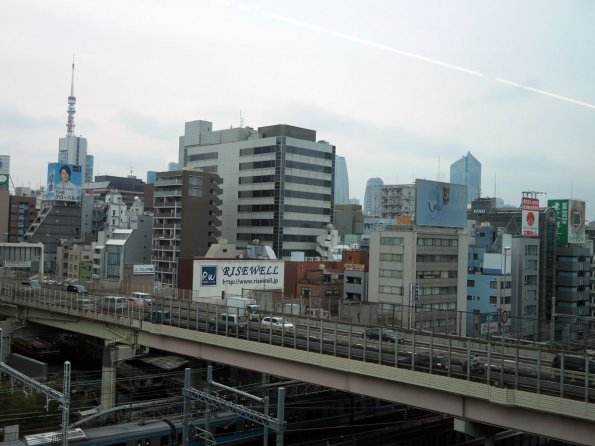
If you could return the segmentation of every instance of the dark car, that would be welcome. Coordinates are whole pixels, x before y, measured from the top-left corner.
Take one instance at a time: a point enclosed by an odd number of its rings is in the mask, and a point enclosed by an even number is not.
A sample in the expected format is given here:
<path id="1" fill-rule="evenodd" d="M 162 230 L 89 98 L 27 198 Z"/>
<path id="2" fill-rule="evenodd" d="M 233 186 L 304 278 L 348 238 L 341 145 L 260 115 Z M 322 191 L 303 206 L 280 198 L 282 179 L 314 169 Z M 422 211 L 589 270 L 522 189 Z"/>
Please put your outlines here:
<path id="1" fill-rule="evenodd" d="M 563 356 L 564 370 L 568 370 L 580 372 L 585 372 L 587 363 L 587 358 L 582 356 L 574 355 L 564 355 L 557 354 L 553 359 L 552 364 L 552 368 L 558 369 L 562 367 L 562 356 Z M 588 361 L 589 373 L 595 373 L 595 360 L 589 358 Z"/>
<path id="2" fill-rule="evenodd" d="M 414 355 L 414 362 L 416 367 L 425 368 L 429 369 L 430 365 L 430 360 L 433 369 L 442 370 L 449 370 L 449 361 L 447 356 L 443 354 L 437 353 L 433 353 L 431 356 L 429 352 L 421 352 Z"/>
<path id="3" fill-rule="evenodd" d="M 82 285 L 78 284 L 68 284 L 67 287 L 67 291 L 70 292 L 80 294 L 88 294 L 88 292 L 86 288 Z"/>
<path id="4" fill-rule="evenodd" d="M 380 340 L 390 342 L 402 344 L 404 341 L 404 339 L 391 329 L 371 327 L 373 328 L 366 328 L 362 334 L 363 338 Z"/>

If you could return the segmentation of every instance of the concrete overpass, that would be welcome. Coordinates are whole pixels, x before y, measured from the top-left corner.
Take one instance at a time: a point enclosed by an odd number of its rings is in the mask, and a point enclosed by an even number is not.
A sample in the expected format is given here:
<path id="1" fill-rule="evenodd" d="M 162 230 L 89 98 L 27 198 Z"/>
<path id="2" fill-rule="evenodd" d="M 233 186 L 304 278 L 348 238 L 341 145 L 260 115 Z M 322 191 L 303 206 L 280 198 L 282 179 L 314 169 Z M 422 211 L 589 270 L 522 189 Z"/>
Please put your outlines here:
<path id="1" fill-rule="evenodd" d="M 420 371 L 384 364 L 381 357 L 376 361 L 342 356 L 335 349 L 335 354 L 298 348 L 295 337 L 292 346 L 274 345 L 279 341 L 276 336 L 261 336 L 258 340 L 244 339 L 236 334 L 227 336 L 179 326 L 152 323 L 137 313 L 108 314 L 97 311 L 83 311 L 68 306 L 63 299 L 22 297 L 0 293 L 0 313 L 22 321 L 28 321 L 54 328 L 97 337 L 106 340 L 105 361 L 117 360 L 116 345 L 123 344 L 131 346 L 131 353 L 147 347 L 312 383 L 443 413 L 482 427 L 487 436 L 491 427 L 517 430 L 564 441 L 582 444 L 593 444 L 595 440 L 595 407 L 592 397 L 580 400 L 539 393 L 539 386 L 533 391 L 524 390 Z M 104 364 L 104 379 L 113 373 L 115 379 L 115 368 L 113 362 Z"/>

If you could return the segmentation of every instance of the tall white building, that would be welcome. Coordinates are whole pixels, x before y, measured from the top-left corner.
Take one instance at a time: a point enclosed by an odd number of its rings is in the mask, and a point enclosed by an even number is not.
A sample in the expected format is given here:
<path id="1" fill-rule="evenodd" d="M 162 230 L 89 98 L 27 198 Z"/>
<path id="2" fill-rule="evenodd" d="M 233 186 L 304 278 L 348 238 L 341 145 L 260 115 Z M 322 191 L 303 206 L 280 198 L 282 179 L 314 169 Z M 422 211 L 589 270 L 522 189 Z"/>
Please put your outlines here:
<path id="1" fill-rule="evenodd" d="M 317 256 L 317 237 L 326 233 L 326 227 L 332 220 L 334 200 L 335 146 L 323 141 L 316 141 L 316 131 L 287 125 L 275 125 L 254 129 L 247 127 L 213 131 L 211 121 L 193 121 L 185 123 L 185 135 L 180 137 L 179 156 L 179 166 L 218 174 L 222 179 L 222 237 L 239 248 L 244 248 L 254 240 L 273 247 L 275 254 L 280 258 L 289 258 L 292 252 L 301 251 L 307 256 Z"/>
<path id="2" fill-rule="evenodd" d="M 348 172 L 345 158 L 342 156 L 335 155 L 335 179 L 334 198 L 335 204 L 350 204 L 349 195 L 349 183 Z"/>

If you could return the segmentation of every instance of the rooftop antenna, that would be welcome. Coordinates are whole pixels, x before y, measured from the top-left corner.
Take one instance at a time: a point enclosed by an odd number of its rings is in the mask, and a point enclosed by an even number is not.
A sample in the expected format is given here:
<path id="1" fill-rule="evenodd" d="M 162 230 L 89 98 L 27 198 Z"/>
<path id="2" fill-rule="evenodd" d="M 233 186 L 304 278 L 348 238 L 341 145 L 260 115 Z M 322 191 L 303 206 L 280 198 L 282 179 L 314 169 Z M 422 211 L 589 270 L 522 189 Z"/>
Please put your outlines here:
<path id="1" fill-rule="evenodd" d="M 243 123 L 243 119 L 242 112 L 240 109 L 240 121 L 239 125 L 241 129 L 242 128 L 244 124 Z"/>
<path id="2" fill-rule="evenodd" d="M 437 181 L 440 181 L 440 155 L 438 158 L 438 166 Z"/>
<path id="3" fill-rule="evenodd" d="M 70 95 L 68 98 L 68 107 L 67 114 L 68 112 L 67 129 L 67 136 L 72 136 L 74 133 L 75 124 L 74 123 L 74 116 L 76 112 L 75 106 L 76 104 L 76 98 L 74 95 L 74 72 L 75 68 L 74 57 L 73 53 L 72 71 L 71 82 L 71 88 Z"/>

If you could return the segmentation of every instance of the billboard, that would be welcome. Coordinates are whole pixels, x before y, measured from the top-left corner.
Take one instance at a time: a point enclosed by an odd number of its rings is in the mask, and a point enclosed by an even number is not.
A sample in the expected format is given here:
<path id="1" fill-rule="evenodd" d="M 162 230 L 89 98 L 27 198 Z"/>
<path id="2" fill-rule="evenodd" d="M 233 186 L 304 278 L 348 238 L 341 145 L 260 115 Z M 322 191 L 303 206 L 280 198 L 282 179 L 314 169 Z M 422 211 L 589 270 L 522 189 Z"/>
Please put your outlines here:
<path id="1" fill-rule="evenodd" d="M 69 164 L 53 163 L 48 163 L 48 170 L 47 193 L 47 200 L 64 201 L 72 201 L 76 202 L 80 201 L 82 176 L 81 171 L 81 166 Z"/>
<path id="2" fill-rule="evenodd" d="M 579 200 L 559 199 L 557 200 L 548 200 L 548 206 L 556 211 L 557 227 L 557 231 L 556 236 L 558 243 L 565 244 L 580 244 L 585 243 L 586 239 L 585 230 L 585 202 Z"/>
<path id="3" fill-rule="evenodd" d="M 0 173 L 0 190 L 8 191 L 9 189 L 9 179 L 10 179 L 9 175 L 4 173 Z"/>
<path id="4" fill-rule="evenodd" d="M 10 168 L 10 155 L 0 155 L 0 174 L 9 174 Z"/>
<path id="5" fill-rule="evenodd" d="M 424 225 L 462 228 L 466 227 L 467 215 L 467 187 L 464 185 L 417 179 L 416 182 L 416 205 L 415 220 L 417 225 Z"/>
<path id="6" fill-rule="evenodd" d="M 215 297 L 220 298 L 223 292 L 228 295 L 243 295 L 242 291 L 246 289 L 273 290 L 284 288 L 284 260 L 260 260 L 244 259 L 230 260 L 200 259 L 193 262 L 193 297 Z"/>
<path id="7" fill-rule="evenodd" d="M 522 201 L 521 205 L 522 211 L 522 236 L 539 236 L 538 226 L 539 228 L 539 200 L 536 198 L 522 197 Z"/>

